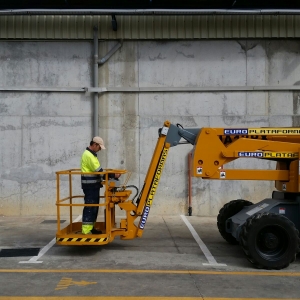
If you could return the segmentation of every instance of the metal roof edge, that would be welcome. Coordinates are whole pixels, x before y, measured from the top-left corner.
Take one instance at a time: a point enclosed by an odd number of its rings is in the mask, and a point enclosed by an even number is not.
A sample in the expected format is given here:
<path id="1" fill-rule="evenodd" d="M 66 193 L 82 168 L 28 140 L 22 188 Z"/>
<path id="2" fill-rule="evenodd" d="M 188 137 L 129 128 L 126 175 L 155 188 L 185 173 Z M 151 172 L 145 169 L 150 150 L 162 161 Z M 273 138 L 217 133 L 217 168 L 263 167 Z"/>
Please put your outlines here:
<path id="1" fill-rule="evenodd" d="M 236 9 L 13 9 L 9 10 L 0 10 L 0 15 L 68 15 L 300 15 L 300 9 L 254 9 L 250 10 Z"/>

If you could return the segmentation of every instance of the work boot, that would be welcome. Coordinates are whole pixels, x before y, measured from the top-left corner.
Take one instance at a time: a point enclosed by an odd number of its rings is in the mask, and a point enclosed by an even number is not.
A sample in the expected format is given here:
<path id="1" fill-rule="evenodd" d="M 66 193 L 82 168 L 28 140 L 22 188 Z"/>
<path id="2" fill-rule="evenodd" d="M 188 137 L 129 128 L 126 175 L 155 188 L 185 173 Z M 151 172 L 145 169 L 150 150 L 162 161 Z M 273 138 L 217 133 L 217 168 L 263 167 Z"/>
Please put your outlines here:
<path id="1" fill-rule="evenodd" d="M 98 230 L 97 231 L 94 227 L 90 232 L 92 234 L 102 234 L 102 231 Z"/>

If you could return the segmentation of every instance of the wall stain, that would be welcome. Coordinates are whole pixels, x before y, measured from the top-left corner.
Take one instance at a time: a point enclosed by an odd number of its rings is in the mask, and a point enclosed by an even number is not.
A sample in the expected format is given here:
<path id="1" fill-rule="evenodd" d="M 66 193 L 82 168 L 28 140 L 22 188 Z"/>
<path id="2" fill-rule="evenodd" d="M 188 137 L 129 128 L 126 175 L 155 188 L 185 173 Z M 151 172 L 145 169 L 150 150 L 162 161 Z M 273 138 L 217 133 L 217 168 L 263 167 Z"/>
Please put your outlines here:
<path id="1" fill-rule="evenodd" d="M 300 58 L 298 57 L 296 57 L 291 60 L 287 59 L 284 59 L 282 70 L 284 77 L 284 78 L 288 78 L 289 75 L 297 69 L 300 63 Z M 297 54 L 299 55 L 298 52 Z"/>
<path id="2" fill-rule="evenodd" d="M 194 54 L 186 54 L 181 51 L 176 50 L 177 53 L 182 55 L 187 58 L 194 58 Z"/>
<path id="3" fill-rule="evenodd" d="M 6 125 L 8 126 L 0 126 L 0 131 L 12 130 L 16 130 L 19 129 L 11 125 Z"/>
<path id="4" fill-rule="evenodd" d="M 245 124 L 245 120 L 243 116 L 223 116 L 223 120 L 226 126 L 230 126 L 241 123 L 244 124 Z"/>
<path id="5" fill-rule="evenodd" d="M 0 103 L 0 113 L 8 112 L 8 105 L 7 105 L 4 103 Z"/>
<path id="6" fill-rule="evenodd" d="M 250 50 L 254 49 L 258 44 L 259 43 L 256 43 L 248 45 L 247 41 L 246 44 L 244 44 L 241 42 L 237 41 L 237 43 L 241 46 L 242 50 L 246 53 Z"/>
<path id="7" fill-rule="evenodd" d="M 31 129 L 45 127 L 54 126 L 73 127 L 79 127 L 83 125 L 84 125 L 84 121 L 72 121 L 71 123 L 67 123 L 64 121 L 60 121 L 60 117 L 59 120 L 59 122 L 55 120 L 43 120 L 39 122 L 29 123 L 31 124 L 24 125 L 24 128 Z"/>
<path id="8" fill-rule="evenodd" d="M 300 92 L 296 91 L 293 91 L 293 113 L 294 115 L 298 115 L 298 113 L 300 105 Z M 298 86 L 300 85 L 300 81 L 298 81 L 294 83 L 294 86 Z M 294 122 L 293 125 L 294 127 Z"/>
<path id="9" fill-rule="evenodd" d="M 283 78 L 288 78 L 289 75 L 296 70 L 300 62 L 299 58 L 300 48 L 298 41 L 280 40 L 274 40 L 276 41 L 266 42 L 265 45 L 262 42 L 262 47 L 266 47 L 265 48 L 266 55 L 270 64 L 279 59 L 280 63 L 282 64 L 278 65 L 282 71 Z M 297 55 L 295 57 L 290 55 Z"/>
<path id="10" fill-rule="evenodd" d="M 151 57 L 149 55 L 149 60 L 152 61 L 161 60 L 165 60 L 166 58 L 167 57 L 162 57 L 162 55 L 160 52 L 157 56 Z"/>
<path id="11" fill-rule="evenodd" d="M 2 174 L 0 178 L 13 181 L 24 184 L 24 183 L 37 182 L 40 180 L 55 180 L 56 178 L 55 173 L 46 173 L 44 172 L 42 167 L 40 166 L 33 165 L 29 166 L 25 166 L 21 168 L 16 168 L 10 169 L 8 173 Z"/>
<path id="12" fill-rule="evenodd" d="M 181 46 L 189 48 L 193 45 L 189 42 L 184 42 L 180 44 Z"/>

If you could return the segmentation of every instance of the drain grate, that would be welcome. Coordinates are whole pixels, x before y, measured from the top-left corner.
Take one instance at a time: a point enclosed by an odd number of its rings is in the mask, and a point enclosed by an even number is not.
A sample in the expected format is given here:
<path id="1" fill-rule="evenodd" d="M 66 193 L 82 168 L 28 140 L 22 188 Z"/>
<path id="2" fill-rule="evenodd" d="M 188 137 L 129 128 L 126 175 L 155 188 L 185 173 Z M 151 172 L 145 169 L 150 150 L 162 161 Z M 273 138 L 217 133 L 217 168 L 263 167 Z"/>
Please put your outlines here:
<path id="1" fill-rule="evenodd" d="M 44 220 L 44 221 L 40 223 L 42 224 L 50 224 L 57 223 L 57 220 Z M 67 220 L 60 220 L 60 223 L 63 223 Z"/>
<path id="2" fill-rule="evenodd" d="M 40 248 L 16 248 L 14 249 L 1 249 L 0 252 L 0 257 L 12 257 L 29 256 L 37 256 L 40 250 Z"/>

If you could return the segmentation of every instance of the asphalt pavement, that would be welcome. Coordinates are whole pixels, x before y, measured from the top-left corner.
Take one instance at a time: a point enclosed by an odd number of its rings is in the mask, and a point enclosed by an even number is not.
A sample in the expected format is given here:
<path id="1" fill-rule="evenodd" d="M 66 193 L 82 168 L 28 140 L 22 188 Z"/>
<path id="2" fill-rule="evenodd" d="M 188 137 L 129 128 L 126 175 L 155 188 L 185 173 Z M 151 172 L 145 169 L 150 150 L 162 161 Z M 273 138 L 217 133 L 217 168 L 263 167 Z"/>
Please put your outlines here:
<path id="1" fill-rule="evenodd" d="M 55 244 L 56 224 L 56 217 L 0 217 L 0 283 L 0 299 L 48 299 L 106 299 L 136 299 L 141 298 L 190 299 L 244 299 L 248 298 L 259 299 L 300 299 L 300 262 L 299 258 L 286 269 L 277 271 L 256 270 L 251 263 L 247 261 L 240 246 L 229 245 L 219 234 L 215 217 L 179 216 L 154 216 L 150 215 L 142 238 L 124 241 L 117 238 L 111 243 L 103 246 L 63 246 Z M 62 227 L 68 224 L 66 220 Z"/>

